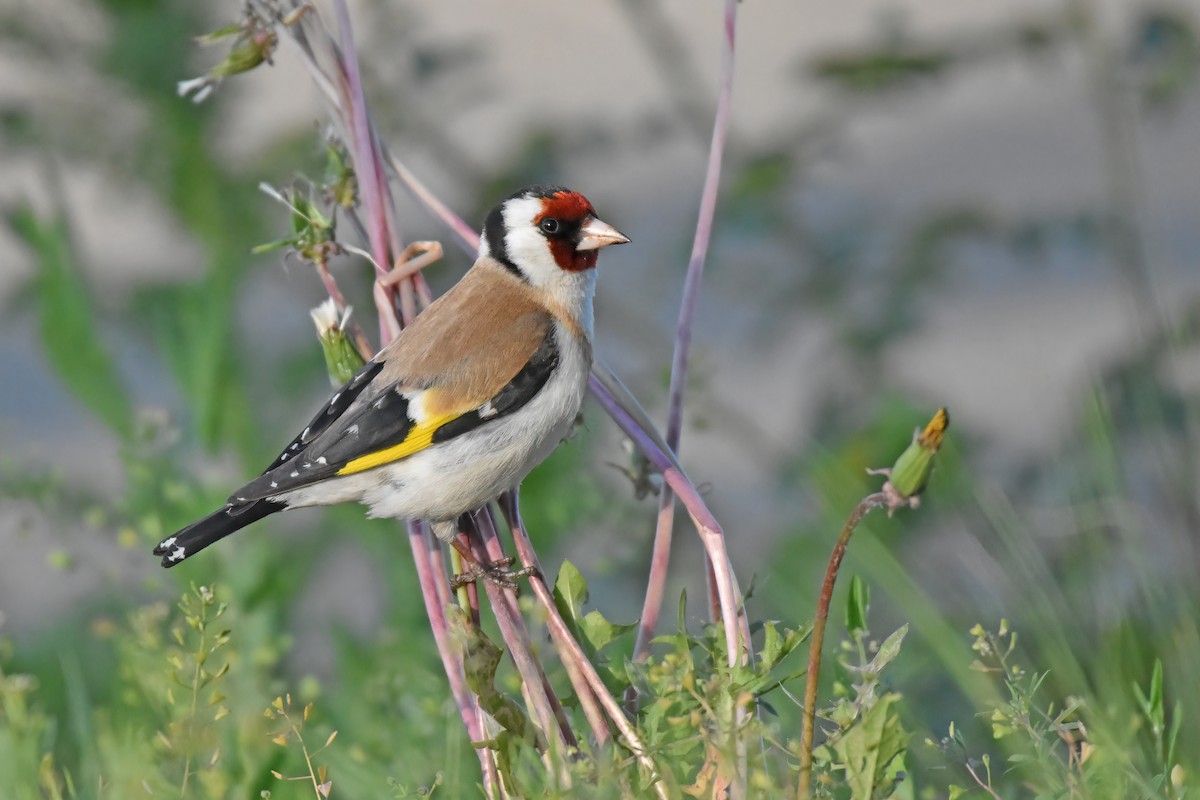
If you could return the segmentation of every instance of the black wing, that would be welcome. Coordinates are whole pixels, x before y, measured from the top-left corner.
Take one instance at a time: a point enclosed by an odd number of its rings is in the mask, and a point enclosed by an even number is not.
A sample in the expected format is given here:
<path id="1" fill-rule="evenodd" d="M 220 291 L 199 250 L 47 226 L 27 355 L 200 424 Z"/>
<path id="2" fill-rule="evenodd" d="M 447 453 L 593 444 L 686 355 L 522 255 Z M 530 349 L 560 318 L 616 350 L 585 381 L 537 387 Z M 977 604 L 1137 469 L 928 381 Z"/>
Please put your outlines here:
<path id="1" fill-rule="evenodd" d="M 383 363 L 371 360 L 367 362 L 350 380 L 339 389 L 301 432 L 288 444 L 268 467 L 264 470 L 263 474 L 270 472 L 280 466 L 300 452 L 335 423 L 361 394 L 383 367 Z"/>
<path id="2" fill-rule="evenodd" d="M 272 497 L 337 475 L 363 471 L 353 463 L 393 448 L 406 452 L 388 461 L 382 461 L 375 466 L 405 457 L 425 447 L 449 440 L 513 413 L 526 405 L 545 385 L 561 360 L 554 332 L 552 328 L 524 367 L 489 401 L 474 409 L 444 421 L 431 431 L 409 415 L 409 402 L 425 389 L 406 389 L 399 383 L 390 385 L 370 401 L 347 413 L 351 401 L 337 395 L 314 421 L 323 425 L 320 431 L 310 430 L 293 441 L 270 468 L 259 477 L 233 494 L 230 502 L 243 503 Z M 429 438 L 413 448 L 400 447 L 410 439 L 423 433 Z M 335 410 L 335 405 L 344 401 L 347 405 Z M 358 391 L 370 381 L 364 379 Z"/>

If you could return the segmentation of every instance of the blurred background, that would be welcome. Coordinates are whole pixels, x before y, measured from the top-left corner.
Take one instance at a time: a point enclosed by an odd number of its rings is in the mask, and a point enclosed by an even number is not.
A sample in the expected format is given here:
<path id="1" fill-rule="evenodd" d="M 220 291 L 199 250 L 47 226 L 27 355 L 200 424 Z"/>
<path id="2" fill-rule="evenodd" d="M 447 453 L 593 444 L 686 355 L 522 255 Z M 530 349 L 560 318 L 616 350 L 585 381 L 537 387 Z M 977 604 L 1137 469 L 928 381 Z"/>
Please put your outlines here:
<path id="1" fill-rule="evenodd" d="M 1077 695 L 1105 707 L 1130 707 L 1158 658 L 1184 718 L 1184 752 L 1200 752 L 1198 473 L 1200 406 L 1200 90 L 1200 11 L 1185 2 L 744 2 L 740 8 L 733 122 L 693 349 L 681 458 L 723 524 L 754 618 L 809 619 L 829 549 L 846 513 L 874 485 L 863 469 L 887 465 L 938 405 L 951 410 L 951 442 L 921 509 L 867 522 L 843 567 L 873 588 L 872 630 L 913 626 L 890 680 L 905 694 L 911 729 L 936 739 L 956 719 L 980 751 L 997 746 L 971 709 L 987 692 L 971 669 L 969 627 L 1009 619 L 1031 669 L 1049 670 L 1048 699 Z M 176 96 L 176 82 L 204 73 L 224 52 L 193 46 L 192 38 L 239 16 L 239 4 L 148 0 L 0 0 L 0 592 L 5 673 L 35 675 L 42 739 L 79 770 L 108 762 L 96 726 L 138 732 L 127 698 L 138 614 L 201 582 L 228 586 L 244 660 L 264 666 L 246 701 L 299 685 L 357 733 L 358 772 L 429 781 L 435 765 L 464 757 L 399 527 L 349 508 L 274 517 L 167 574 L 147 552 L 152 543 L 211 507 L 274 454 L 330 390 L 308 312 L 325 294 L 307 265 L 249 249 L 287 234 L 287 211 L 255 188 L 323 173 L 322 108 L 294 54 L 224 84 L 201 106 Z M 719 74 L 722 11 L 718 2 L 614 0 L 608 4 L 381 2 L 351 2 L 369 100 L 385 140 L 401 159 L 471 224 L 513 188 L 543 180 L 578 188 L 635 243 L 602 258 L 595 347 L 661 422 L 681 287 L 697 211 Z M 569 557 L 590 579 L 593 604 L 612 620 L 633 621 L 639 612 L 656 505 L 621 474 L 631 464 L 618 432 L 598 408 L 587 408 L 585 429 L 527 481 L 522 500 L 546 567 Z M 425 272 L 436 291 L 450 286 L 470 264 L 441 225 L 398 189 L 401 225 L 409 239 L 443 239 L 448 257 Z M 703 596 L 700 549 L 681 519 L 668 599 Z M 345 258 L 334 273 L 373 331 L 367 267 Z M 379 729 L 400 708 L 410 731 Z"/>

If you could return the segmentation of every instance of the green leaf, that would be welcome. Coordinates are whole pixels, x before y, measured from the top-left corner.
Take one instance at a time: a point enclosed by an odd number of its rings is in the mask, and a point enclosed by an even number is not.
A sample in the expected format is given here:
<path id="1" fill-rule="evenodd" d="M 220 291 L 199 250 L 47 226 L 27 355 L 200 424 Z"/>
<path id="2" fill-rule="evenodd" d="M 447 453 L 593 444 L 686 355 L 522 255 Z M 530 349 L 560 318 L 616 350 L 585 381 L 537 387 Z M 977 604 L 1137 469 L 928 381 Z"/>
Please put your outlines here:
<path id="1" fill-rule="evenodd" d="M 867 630 L 867 620 L 870 598 L 870 592 L 869 588 L 858 575 L 853 575 L 851 579 L 847 601 L 846 620 L 846 628 L 850 633 Z"/>
<path id="2" fill-rule="evenodd" d="M 578 634 L 582 617 L 582 605 L 588 601 L 588 587 L 585 579 L 576 567 L 569 561 L 565 560 L 560 568 L 554 587 L 554 593 L 555 604 L 569 626 Z"/>
<path id="3" fill-rule="evenodd" d="M 873 674 L 877 675 L 899 654 L 903 640 L 907 633 L 909 628 L 907 623 L 893 633 L 881 644 L 877 653 L 868 666 L 867 671 Z"/>
<path id="4" fill-rule="evenodd" d="M 1156 658 L 1150 686 L 1150 719 L 1157 726 L 1161 727 L 1163 723 L 1164 706 L 1163 697 L 1163 667 L 1161 659 Z"/>
<path id="5" fill-rule="evenodd" d="M 764 625 L 764 644 L 760 655 L 762 664 L 761 673 L 769 672 L 806 640 L 811 632 L 811 627 L 804 627 L 800 629 L 785 629 L 781 635 L 774 622 L 767 621 Z"/>
<path id="6" fill-rule="evenodd" d="M 904 88 L 940 75 L 952 66 L 956 58 L 952 51 L 946 50 L 910 48 L 905 50 L 889 48 L 864 51 L 840 52 L 814 60 L 807 68 L 814 77 L 847 91 L 870 94 L 879 94 Z"/>
<path id="7" fill-rule="evenodd" d="M 901 696 L 893 693 L 880 698 L 858 725 L 852 727 L 833 745 L 846 774 L 846 784 L 854 800 L 873 800 L 891 795 L 898 782 L 903 779 L 902 762 L 909 736 L 902 726 L 896 706 Z"/>
<path id="8" fill-rule="evenodd" d="M 764 625 L 764 640 L 760 656 L 764 672 L 770 670 L 783 654 L 783 639 L 773 621 L 767 621 Z"/>
<path id="9" fill-rule="evenodd" d="M 636 624 L 621 624 L 610 622 L 599 611 L 593 610 L 580 620 L 580 632 L 593 649 L 598 652 L 617 638 L 626 633 L 636 628 Z"/>
<path id="10" fill-rule="evenodd" d="M 94 323 L 92 303 L 71 246 L 68 225 L 62 215 L 49 220 L 39 220 L 29 208 L 23 207 L 9 213 L 9 226 L 34 252 L 37 270 L 35 285 L 40 308 L 41 339 L 49 362 L 74 396 L 119 436 L 128 437 L 132 431 L 132 407 L 109 353 L 99 337 Z"/>
<path id="11" fill-rule="evenodd" d="M 196 41 L 200 44 L 210 44 L 227 37 L 241 34 L 244 26 L 241 22 L 229 24 L 207 34 L 196 37 Z"/>
<path id="12" fill-rule="evenodd" d="M 1163 671 L 1161 659 L 1156 659 L 1149 687 L 1146 693 L 1135 683 L 1133 687 L 1143 713 L 1152 724 L 1161 728 L 1164 721 L 1163 683 Z"/>

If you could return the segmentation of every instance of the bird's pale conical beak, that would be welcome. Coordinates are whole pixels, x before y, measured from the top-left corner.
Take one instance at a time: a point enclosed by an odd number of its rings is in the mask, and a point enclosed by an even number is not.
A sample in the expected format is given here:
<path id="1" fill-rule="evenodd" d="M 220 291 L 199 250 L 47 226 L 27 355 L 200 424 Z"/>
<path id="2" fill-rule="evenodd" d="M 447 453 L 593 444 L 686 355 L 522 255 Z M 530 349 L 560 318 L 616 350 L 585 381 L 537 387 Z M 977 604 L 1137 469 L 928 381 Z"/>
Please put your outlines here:
<path id="1" fill-rule="evenodd" d="M 594 250 L 614 244 L 629 243 L 629 239 L 611 226 L 596 218 L 592 217 L 580 229 L 581 237 L 575 251 L 583 251 Z"/>

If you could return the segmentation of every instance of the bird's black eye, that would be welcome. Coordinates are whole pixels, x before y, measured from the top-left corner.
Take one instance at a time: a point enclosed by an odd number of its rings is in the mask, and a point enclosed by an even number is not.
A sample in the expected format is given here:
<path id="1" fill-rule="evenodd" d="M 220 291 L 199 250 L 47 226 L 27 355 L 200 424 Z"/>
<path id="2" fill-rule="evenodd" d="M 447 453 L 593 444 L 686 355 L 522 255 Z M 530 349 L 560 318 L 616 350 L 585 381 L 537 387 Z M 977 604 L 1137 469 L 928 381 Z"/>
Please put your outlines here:
<path id="1" fill-rule="evenodd" d="M 542 231 L 548 234 L 553 234 L 558 232 L 560 228 L 560 222 L 554 218 L 546 218 L 541 221 L 540 226 Z"/>

